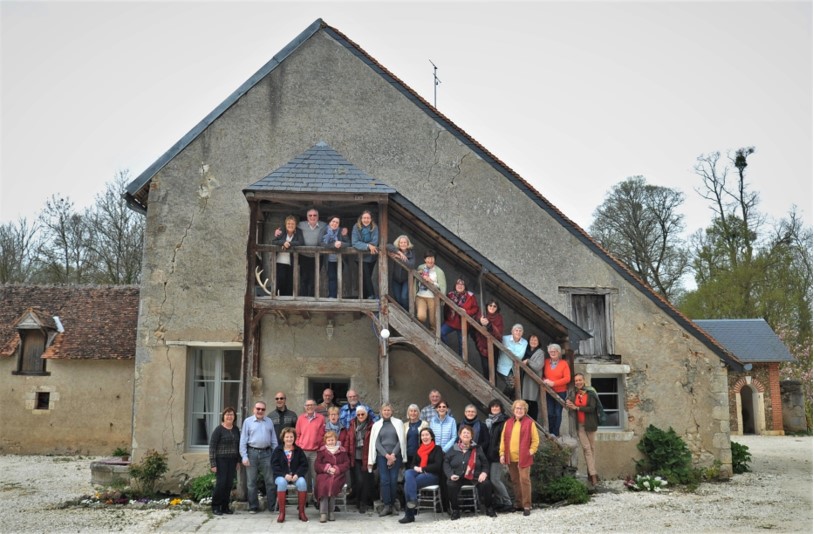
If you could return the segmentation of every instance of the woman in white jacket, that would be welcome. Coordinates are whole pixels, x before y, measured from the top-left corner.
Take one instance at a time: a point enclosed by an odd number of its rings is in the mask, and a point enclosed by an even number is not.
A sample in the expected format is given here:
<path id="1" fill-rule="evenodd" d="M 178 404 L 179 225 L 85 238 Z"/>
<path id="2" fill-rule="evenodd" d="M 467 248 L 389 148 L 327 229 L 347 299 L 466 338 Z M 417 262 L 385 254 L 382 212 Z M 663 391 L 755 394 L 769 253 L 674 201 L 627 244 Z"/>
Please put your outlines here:
<path id="1" fill-rule="evenodd" d="M 393 407 L 388 403 L 381 405 L 381 419 L 373 425 L 368 454 L 368 469 L 372 470 L 375 463 L 379 472 L 381 497 L 384 506 L 379 515 L 382 516 L 393 515 L 393 506 L 397 493 L 398 474 L 403 464 L 407 449 L 403 423 L 400 419 L 393 417 Z"/>

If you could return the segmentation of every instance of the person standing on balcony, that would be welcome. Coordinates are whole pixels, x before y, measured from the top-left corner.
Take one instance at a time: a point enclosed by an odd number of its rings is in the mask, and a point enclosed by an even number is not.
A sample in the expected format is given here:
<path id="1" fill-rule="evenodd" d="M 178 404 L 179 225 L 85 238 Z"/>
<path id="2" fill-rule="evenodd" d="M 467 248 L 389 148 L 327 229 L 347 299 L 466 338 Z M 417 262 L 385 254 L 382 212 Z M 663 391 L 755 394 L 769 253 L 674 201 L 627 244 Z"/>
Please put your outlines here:
<path id="1" fill-rule="evenodd" d="M 561 359 L 561 347 L 557 344 L 551 344 L 547 346 L 549 358 L 544 365 L 544 383 L 553 389 L 562 400 L 565 400 L 568 386 L 571 380 L 571 374 L 569 366 L 567 362 Z M 546 397 L 547 404 L 549 432 L 554 436 L 559 436 L 562 417 L 562 405 L 558 402 L 549 393 Z"/>
<path id="2" fill-rule="evenodd" d="M 511 330 L 511 334 L 503 336 L 502 343 L 509 349 L 510 355 L 501 350 L 496 367 L 497 375 L 497 386 L 502 389 L 511 398 L 515 397 L 513 392 L 515 385 L 515 380 L 519 377 L 514 377 L 513 372 L 514 367 L 513 360 L 521 361 L 523 359 L 528 343 L 523 337 L 524 327 L 518 323 L 513 326 Z"/>
<path id="3" fill-rule="evenodd" d="M 427 288 L 431 284 L 434 286 L 442 293 L 446 293 L 446 282 L 445 275 L 442 269 L 436 265 L 435 251 L 429 248 L 424 255 L 425 262 L 418 267 L 418 272 L 422 280 L 418 285 L 416 296 L 416 313 L 418 321 L 425 324 L 429 319 L 429 327 L 433 332 L 437 329 L 436 318 L 436 300 L 434 294 Z"/>
<path id="4" fill-rule="evenodd" d="M 340 218 L 336 214 L 328 218 L 328 224 L 323 233 L 321 239 L 321 244 L 328 248 L 337 250 L 350 245 L 347 237 L 347 233 L 345 229 L 340 229 Z M 329 254 L 327 258 L 328 288 L 328 298 L 337 298 L 338 292 L 338 262 L 341 261 L 341 255 L 335 254 Z"/>
<path id="5" fill-rule="evenodd" d="M 284 296 L 289 296 L 293 295 L 293 278 L 292 261 L 291 252 L 278 252 L 276 256 L 277 284 L 277 290 L 279 295 Z M 297 226 L 297 220 L 292 214 L 285 218 L 284 226 L 286 231 L 280 231 L 279 236 L 275 231 L 275 237 L 272 241 L 273 245 L 281 246 L 286 251 L 290 250 L 293 247 L 302 246 L 304 243 L 303 233 Z"/>
<path id="6" fill-rule="evenodd" d="M 409 310 L 409 290 L 411 283 L 411 278 L 408 271 L 404 268 L 395 264 L 391 270 L 391 286 L 394 297 L 405 310 Z M 406 264 L 411 272 L 415 267 L 415 255 L 413 249 L 413 245 L 408 236 L 404 235 L 400 235 L 392 244 L 387 244 L 386 249 L 389 257 L 396 259 Z"/>
<path id="7" fill-rule="evenodd" d="M 479 309 L 476 297 L 473 293 L 467 290 L 465 281 L 461 276 L 456 280 L 454 289 L 447 294 L 448 298 L 456 305 L 464 310 L 469 316 L 473 317 L 478 313 Z M 467 341 L 462 337 L 462 321 L 464 320 L 460 314 L 449 306 L 445 307 L 445 321 L 441 328 L 440 338 L 446 343 L 446 337 L 453 332 L 457 333 L 459 355 L 463 356 Z"/>
<path id="8" fill-rule="evenodd" d="M 379 231 L 377 226 L 373 220 L 372 214 L 368 209 L 362 212 L 353 228 L 352 237 L 352 245 L 355 249 L 368 253 L 363 256 L 360 267 L 363 271 L 363 278 L 362 297 L 366 299 L 376 299 L 372 279 L 373 271 L 378 258 Z"/>
<path id="9" fill-rule="evenodd" d="M 310 208 L 307 212 L 307 220 L 299 222 L 298 227 L 302 232 L 305 246 L 314 247 L 321 245 L 320 238 L 327 225 L 323 222 L 319 220 L 319 212 L 314 208 Z M 299 258 L 300 274 L 300 296 L 315 296 L 315 259 L 313 254 L 300 254 Z"/>
<path id="10" fill-rule="evenodd" d="M 502 340 L 504 324 L 499 305 L 495 299 L 490 299 L 487 303 L 484 312 L 479 312 L 474 318 L 488 331 L 490 335 L 498 340 Z M 483 376 L 488 380 L 489 376 L 488 349 L 490 341 L 485 335 L 473 329 L 472 333 L 475 340 L 478 351 L 481 357 L 481 364 Z"/>

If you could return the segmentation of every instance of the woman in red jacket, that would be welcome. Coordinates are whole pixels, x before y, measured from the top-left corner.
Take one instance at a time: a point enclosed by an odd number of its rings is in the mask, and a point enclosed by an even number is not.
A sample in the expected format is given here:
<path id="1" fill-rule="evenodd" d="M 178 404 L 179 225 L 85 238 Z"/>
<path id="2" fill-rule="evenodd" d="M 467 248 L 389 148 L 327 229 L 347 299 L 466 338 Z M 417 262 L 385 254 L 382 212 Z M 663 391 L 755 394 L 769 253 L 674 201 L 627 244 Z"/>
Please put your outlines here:
<path id="1" fill-rule="evenodd" d="M 495 299 L 490 299 L 486 305 L 484 313 L 478 312 L 475 318 L 489 333 L 490 335 L 498 340 L 502 340 L 504 324 L 499 305 Z M 488 380 L 489 376 L 488 355 L 488 346 L 490 342 L 488 338 L 479 332 L 472 329 L 472 335 L 475 340 L 478 351 L 481 357 L 482 374 Z M 497 362 L 498 351 L 494 351 L 494 361 Z"/>
<path id="2" fill-rule="evenodd" d="M 571 373 L 567 362 L 561 359 L 561 347 L 557 344 L 551 344 L 547 346 L 549 356 L 544 365 L 544 383 L 553 389 L 563 401 L 566 399 L 567 388 L 571 380 Z M 562 405 L 558 402 L 548 393 L 546 396 L 548 415 L 548 428 L 550 433 L 554 436 L 559 436 L 562 417 Z"/>
<path id="3" fill-rule="evenodd" d="M 459 277 L 455 283 L 454 290 L 449 292 L 447 296 L 450 300 L 465 311 L 470 317 L 474 317 L 479 311 L 477 300 L 474 294 L 466 289 L 466 281 Z M 445 320 L 441 328 L 440 337 L 446 344 L 446 337 L 453 331 L 457 333 L 458 345 L 458 353 L 462 356 L 465 349 L 467 340 L 462 337 L 462 316 L 450 307 L 446 305 L 445 312 Z"/>
<path id="4" fill-rule="evenodd" d="M 335 498 L 345 484 L 346 474 L 349 468 L 350 462 L 347 452 L 338 442 L 336 432 L 329 431 L 324 434 L 324 444 L 318 451 L 315 463 L 316 481 L 314 486 L 315 498 L 319 503 L 320 511 L 320 522 L 323 523 L 327 520 L 334 521 Z"/>

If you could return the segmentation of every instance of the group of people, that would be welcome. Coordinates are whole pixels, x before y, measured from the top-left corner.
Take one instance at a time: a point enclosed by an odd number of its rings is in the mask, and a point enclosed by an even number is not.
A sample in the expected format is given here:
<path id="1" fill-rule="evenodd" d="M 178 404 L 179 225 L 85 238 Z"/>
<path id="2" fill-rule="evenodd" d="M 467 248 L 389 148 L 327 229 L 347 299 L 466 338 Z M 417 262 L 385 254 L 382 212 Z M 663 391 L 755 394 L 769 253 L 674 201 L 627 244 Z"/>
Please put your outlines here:
<path id="1" fill-rule="evenodd" d="M 379 231 L 370 210 L 365 210 L 360 214 L 349 235 L 348 229 L 340 226 L 341 220 L 338 215 L 329 216 L 326 222 L 320 220 L 318 209 L 312 208 L 307 211 L 306 221 L 298 221 L 294 215 L 290 215 L 285 218 L 283 228 L 276 228 L 271 243 L 283 248 L 276 256 L 276 265 L 277 293 L 282 296 L 293 296 L 293 273 L 291 249 L 298 246 L 321 247 L 338 250 L 349 247 L 366 253 L 362 260 L 363 281 L 362 294 L 363 298 L 376 298 L 372 278 L 378 255 Z M 313 253 L 300 253 L 299 258 L 299 273 L 300 279 L 299 296 L 315 296 L 315 259 Z M 336 298 L 338 294 L 338 264 L 342 261 L 341 254 L 328 254 L 327 263 L 328 285 L 328 298 Z"/>
<path id="2" fill-rule="evenodd" d="M 403 524 L 415 521 L 420 488 L 438 485 L 443 505 L 453 520 L 460 518 L 460 496 L 462 486 L 473 486 L 483 511 L 492 518 L 499 512 L 521 511 L 527 517 L 531 510 L 531 486 L 530 471 L 540 440 L 535 422 L 529 415 L 529 404 L 523 400 L 515 400 L 510 414 L 504 413 L 501 401 L 494 399 L 489 404 L 487 418 L 480 420 L 475 405 L 466 405 L 460 423 L 450 413 L 450 406 L 438 390 L 431 390 L 427 406 L 409 405 L 404 420 L 396 417 L 389 402 L 382 405 L 378 414 L 360 400 L 356 390 L 347 391 L 347 403 L 340 407 L 334 404 L 333 390 L 326 389 L 321 403 L 308 399 L 300 416 L 287 408 L 285 392 L 275 394 L 276 408 L 267 414 L 265 401 L 257 401 L 240 429 L 235 424 L 236 411 L 231 406 L 223 410 L 221 424 L 210 434 L 210 468 L 217 476 L 212 498 L 212 510 L 215 515 L 231 514 L 229 500 L 238 465 L 242 463 L 246 470 L 249 513 L 257 513 L 260 506 L 257 483 L 260 476 L 265 482 L 268 510 L 278 512 L 277 522 L 286 520 L 286 495 L 291 485 L 296 489 L 299 521 L 309 521 L 305 510 L 310 492 L 319 509 L 320 522 L 335 521 L 336 498 L 348 484 L 347 502 L 354 502 L 361 514 L 373 508 L 377 472 L 382 516 L 394 515 L 401 473 L 403 477 L 404 514 L 398 521 Z M 582 374 L 575 375 L 576 391 L 566 400 L 566 406 L 577 413 L 581 442 L 586 450 L 591 483 L 596 483 L 592 446 L 597 424 L 594 414 L 594 396 L 586 394 Z M 504 471 L 509 473 L 514 495 L 513 501 L 503 481 Z"/>

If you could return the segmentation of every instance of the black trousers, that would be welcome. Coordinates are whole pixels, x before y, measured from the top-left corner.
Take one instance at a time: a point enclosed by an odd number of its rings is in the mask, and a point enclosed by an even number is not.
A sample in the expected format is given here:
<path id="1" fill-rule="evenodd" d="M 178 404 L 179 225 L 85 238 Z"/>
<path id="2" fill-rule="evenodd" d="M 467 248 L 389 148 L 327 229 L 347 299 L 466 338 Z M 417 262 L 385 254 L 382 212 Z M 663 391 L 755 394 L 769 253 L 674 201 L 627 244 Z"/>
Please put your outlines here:
<path id="1" fill-rule="evenodd" d="M 528 411 L 527 415 L 535 421 L 537 421 L 538 416 L 539 412 L 539 403 L 536 401 L 526 400 L 528 407 Z"/>
<path id="2" fill-rule="evenodd" d="M 212 496 L 212 509 L 214 510 L 229 507 L 230 497 L 236 474 L 236 466 L 238 459 L 234 457 L 225 458 L 221 457 L 216 457 L 215 461 L 216 465 L 216 481 Z"/>
<path id="3" fill-rule="evenodd" d="M 372 499 L 375 482 L 373 473 L 369 473 L 366 465 L 362 465 L 362 460 L 357 460 L 355 464 L 349 471 L 351 475 L 351 481 L 352 491 L 357 500 L 357 505 L 373 506 L 373 499 Z"/>
<path id="4" fill-rule="evenodd" d="M 315 258 L 301 255 L 299 257 L 300 281 L 300 296 L 315 296 L 315 278 L 314 274 L 315 268 Z"/>
<path id="5" fill-rule="evenodd" d="M 289 296 L 293 295 L 293 273 L 292 266 L 287 264 L 277 263 L 276 267 L 277 271 L 277 288 L 281 296 Z"/>
<path id="6" fill-rule="evenodd" d="M 492 496 L 493 492 L 491 483 L 488 478 L 479 484 L 476 480 L 468 480 L 461 478 L 456 481 L 447 479 L 447 492 L 452 510 L 459 510 L 458 500 L 461 486 L 466 485 L 475 485 L 478 495 L 480 503 L 488 508 L 492 508 Z"/>

